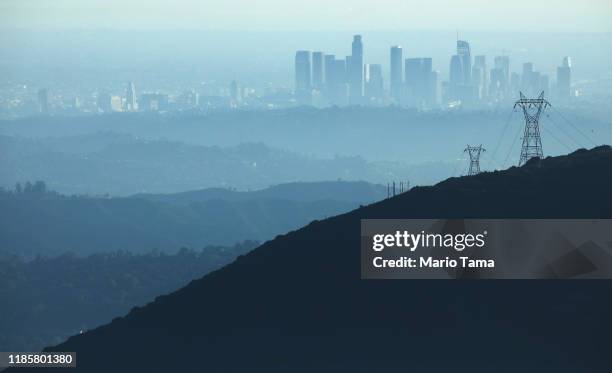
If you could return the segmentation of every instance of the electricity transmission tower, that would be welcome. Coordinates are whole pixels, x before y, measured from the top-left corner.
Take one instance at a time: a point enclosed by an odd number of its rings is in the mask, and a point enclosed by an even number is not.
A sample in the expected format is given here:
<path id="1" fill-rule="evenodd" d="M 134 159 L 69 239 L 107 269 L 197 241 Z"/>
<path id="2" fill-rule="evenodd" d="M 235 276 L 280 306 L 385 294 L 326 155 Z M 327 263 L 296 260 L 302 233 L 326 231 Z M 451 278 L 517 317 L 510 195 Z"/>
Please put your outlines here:
<path id="1" fill-rule="evenodd" d="M 468 145 L 463 151 L 468 153 L 470 158 L 470 163 L 468 175 L 475 175 L 480 173 L 480 167 L 479 162 L 481 153 L 486 151 L 481 145 L 477 146 L 472 146 Z"/>
<path id="2" fill-rule="evenodd" d="M 526 98 L 521 91 L 520 94 L 520 99 L 515 103 L 514 108 L 521 107 L 523 111 L 525 119 L 525 125 L 521 152 L 519 166 L 523 165 L 530 159 L 536 157 L 543 158 L 543 154 L 541 138 L 539 126 L 539 118 L 544 109 L 551 105 L 550 103 L 544 99 L 544 92 L 542 91 L 538 98 Z"/>

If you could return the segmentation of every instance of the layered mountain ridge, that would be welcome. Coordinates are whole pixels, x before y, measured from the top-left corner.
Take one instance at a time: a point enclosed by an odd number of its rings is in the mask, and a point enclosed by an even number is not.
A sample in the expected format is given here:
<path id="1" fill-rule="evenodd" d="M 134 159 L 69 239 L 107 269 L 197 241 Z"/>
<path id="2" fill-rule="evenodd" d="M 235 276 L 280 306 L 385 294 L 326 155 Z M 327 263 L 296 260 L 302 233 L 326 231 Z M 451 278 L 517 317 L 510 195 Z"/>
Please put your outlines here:
<path id="1" fill-rule="evenodd" d="M 612 147 L 602 146 L 589 150 L 580 150 L 566 156 L 532 160 L 522 167 L 468 177 L 452 178 L 431 187 L 418 187 L 400 195 L 332 218 L 313 222 L 302 228 L 277 237 L 219 270 L 215 271 L 171 294 L 161 297 L 100 328 L 73 337 L 48 351 L 77 351 L 77 370 L 85 372 L 180 371 L 234 372 L 251 371 L 286 372 L 339 371 L 372 372 L 396 371 L 437 372 L 454 370 L 480 372 L 548 371 L 565 372 L 605 372 L 610 368 L 607 348 L 612 327 L 612 283 L 608 281 L 495 281 L 360 280 L 360 219 L 371 218 L 612 218 Z"/>

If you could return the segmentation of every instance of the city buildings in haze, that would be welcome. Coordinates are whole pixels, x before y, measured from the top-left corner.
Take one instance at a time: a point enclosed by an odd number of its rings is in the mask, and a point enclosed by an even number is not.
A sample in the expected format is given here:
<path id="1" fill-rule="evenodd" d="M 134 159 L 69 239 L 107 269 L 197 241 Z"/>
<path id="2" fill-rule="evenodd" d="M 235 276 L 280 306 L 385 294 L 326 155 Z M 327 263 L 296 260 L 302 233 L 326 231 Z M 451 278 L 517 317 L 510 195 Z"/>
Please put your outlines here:
<path id="1" fill-rule="evenodd" d="M 463 78 L 462 79 L 462 84 L 467 85 L 471 85 L 471 52 L 469 42 L 461 40 L 457 40 L 457 54 L 461 60 L 461 66 Z"/>
<path id="2" fill-rule="evenodd" d="M 38 96 L 37 94 L 38 101 L 38 105 L 39 113 L 44 114 L 48 114 L 49 112 L 49 94 L 48 89 L 44 88 L 38 90 Z"/>
<path id="3" fill-rule="evenodd" d="M 126 111 L 136 111 L 137 109 L 136 93 L 135 86 L 133 82 L 128 82 L 126 90 L 125 112 Z"/>
<path id="4" fill-rule="evenodd" d="M 311 105 L 311 73 L 310 52 L 302 50 L 303 51 L 297 51 L 295 57 L 295 93 L 296 99 L 299 104 L 307 105 Z"/>
<path id="5" fill-rule="evenodd" d="M 401 100 L 403 83 L 403 55 L 401 46 L 392 46 L 390 50 L 390 86 L 391 96 L 395 103 L 399 104 Z"/>
<path id="6" fill-rule="evenodd" d="M 140 110 L 145 111 L 166 111 L 169 107 L 169 100 L 168 95 L 159 93 L 143 93 L 140 97 Z"/>
<path id="7" fill-rule="evenodd" d="M 532 62 L 514 61 L 512 72 L 509 55 L 499 55 L 490 60 L 483 54 L 472 56 L 472 47 L 467 40 L 456 40 L 456 53 L 449 59 L 448 72 L 441 76 L 433 69 L 434 61 L 406 53 L 400 45 L 390 46 L 387 64 L 366 60 L 363 36 L 353 35 L 348 55 L 344 53 L 336 55 L 318 51 L 299 50 L 295 53 L 294 88 L 268 82 L 265 87 L 252 87 L 247 84 L 260 84 L 252 81 L 240 86 L 235 82 L 199 81 L 188 86 L 177 84 L 164 93 L 157 91 L 137 96 L 134 83 L 110 82 L 88 93 L 80 88 L 71 89 L 59 84 L 50 91 L 45 85 L 28 87 L 24 84 L 15 86 L 10 96 L 0 98 L 0 117 L 14 117 L 39 113 L 67 114 L 151 111 L 202 111 L 244 108 L 271 109 L 302 105 L 312 105 L 316 107 L 355 105 L 396 105 L 428 110 L 461 107 L 482 109 L 515 100 L 520 90 L 527 96 L 539 95 L 543 90 L 547 96 L 567 103 L 570 98 L 583 95 L 581 86 L 573 87 L 571 82 L 572 74 L 570 57 L 563 58 L 559 66 L 547 71 L 539 71 Z"/>
<path id="8" fill-rule="evenodd" d="M 472 83 L 474 87 L 477 100 L 483 100 L 487 97 L 488 81 L 488 74 L 486 62 L 486 56 L 482 55 L 476 55 L 474 59 L 474 64 L 472 68 Z"/>
<path id="9" fill-rule="evenodd" d="M 404 105 L 409 107 L 426 108 L 434 106 L 436 99 L 436 95 L 437 75 L 434 74 L 432 68 L 432 58 L 407 58 L 405 61 L 405 74 Z"/>
<path id="10" fill-rule="evenodd" d="M 323 88 L 325 72 L 324 67 L 324 52 L 312 52 L 312 85 L 314 89 L 320 90 Z"/>
<path id="11" fill-rule="evenodd" d="M 384 86 L 382 70 L 382 66 L 379 64 L 366 64 L 364 69 L 365 85 L 365 97 L 369 103 L 378 104 L 382 104 L 384 99 Z"/>
<path id="12" fill-rule="evenodd" d="M 556 74 L 557 78 L 557 97 L 561 100 L 566 100 L 570 98 L 571 94 L 571 62 L 570 57 L 565 56 L 563 59 L 561 66 L 557 67 L 557 70 Z"/>
<path id="13" fill-rule="evenodd" d="M 352 104 L 359 104 L 362 102 L 363 92 L 363 68 L 364 64 L 363 53 L 363 44 L 361 35 L 354 35 L 351 49 L 352 53 L 349 60 L 349 63 L 347 63 L 349 88 L 349 102 Z"/>

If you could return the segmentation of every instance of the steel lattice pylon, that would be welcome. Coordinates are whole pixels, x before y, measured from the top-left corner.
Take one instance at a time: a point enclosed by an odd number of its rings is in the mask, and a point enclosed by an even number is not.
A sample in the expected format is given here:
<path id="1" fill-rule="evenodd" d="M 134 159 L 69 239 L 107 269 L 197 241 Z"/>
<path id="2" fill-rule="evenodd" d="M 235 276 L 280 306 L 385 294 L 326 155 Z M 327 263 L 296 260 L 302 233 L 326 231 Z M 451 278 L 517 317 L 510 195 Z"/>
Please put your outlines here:
<path id="1" fill-rule="evenodd" d="M 480 173 L 479 161 L 481 153 L 486 151 L 481 145 L 477 146 L 472 146 L 468 145 L 463 151 L 468 153 L 470 158 L 470 165 L 468 175 L 475 175 Z"/>
<path id="2" fill-rule="evenodd" d="M 550 103 L 544 99 L 544 92 L 542 91 L 538 98 L 531 99 L 526 98 L 520 91 L 520 99 L 515 103 L 514 108 L 521 107 L 523 111 L 525 119 L 525 124 L 519 166 L 523 165 L 533 157 L 543 158 L 543 154 L 541 138 L 539 126 L 539 118 L 544 109 L 550 105 Z"/>

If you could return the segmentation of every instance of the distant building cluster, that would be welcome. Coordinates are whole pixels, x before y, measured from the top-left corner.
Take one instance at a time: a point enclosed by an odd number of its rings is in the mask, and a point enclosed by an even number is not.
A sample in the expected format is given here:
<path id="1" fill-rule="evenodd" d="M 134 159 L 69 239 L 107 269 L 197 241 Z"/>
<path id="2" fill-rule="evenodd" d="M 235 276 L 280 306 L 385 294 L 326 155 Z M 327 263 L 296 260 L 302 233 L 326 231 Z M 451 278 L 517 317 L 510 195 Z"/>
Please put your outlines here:
<path id="1" fill-rule="evenodd" d="M 335 105 L 339 106 L 350 105 L 359 105 L 382 98 L 384 92 L 382 70 L 381 65 L 364 65 L 363 46 L 361 35 L 355 35 L 351 47 L 351 55 L 341 58 L 321 52 L 297 51 L 295 58 L 295 98 L 298 103 L 308 105 L 322 106 Z"/>
<path id="2" fill-rule="evenodd" d="M 250 109 L 278 109 L 304 105 L 318 107 L 359 105 L 364 106 L 383 106 L 394 105 L 422 110 L 462 107 L 478 109 L 514 101 L 521 90 L 526 96 L 536 96 L 542 91 L 558 103 L 569 103 L 572 97 L 578 96 L 580 91 L 572 85 L 572 65 L 569 57 L 564 57 L 555 71 L 548 74 L 537 71 L 533 63 L 527 62 L 511 70 L 510 56 L 504 54 L 496 56 L 490 62 L 485 55 L 472 55 L 471 45 L 465 40 L 456 39 L 456 53 L 452 55 L 444 72 L 436 71 L 432 57 L 409 56 L 400 45 L 390 46 L 388 65 L 368 62 L 365 56 L 364 40 L 361 35 L 354 35 L 350 48 L 350 55 L 343 57 L 321 51 L 298 50 L 295 55 L 294 84 L 259 83 L 254 87 L 236 80 L 226 81 L 175 82 L 164 80 L 165 92 L 143 89 L 133 82 L 103 82 L 103 88 L 89 88 L 67 85 L 62 82 L 7 81 L 0 88 L 0 118 L 11 118 L 32 115 L 133 112 L 169 112 Z"/>
<path id="3" fill-rule="evenodd" d="M 280 89 L 267 89 L 263 91 L 258 91 L 234 80 L 224 86 L 217 84 L 199 91 L 193 88 L 187 89 L 182 89 L 178 92 L 168 93 L 157 91 L 138 91 L 138 86 L 133 82 L 126 82 L 119 88 L 115 87 L 111 89 L 99 89 L 92 92 L 75 92 L 78 90 L 64 87 L 60 89 L 41 88 L 35 89 L 33 96 L 31 87 L 19 84 L 12 87 L 10 91 L 0 91 L 0 118 L 12 118 L 32 115 L 77 114 L 96 113 L 167 112 L 225 110 L 248 108 L 263 109 L 270 109 L 296 106 L 289 88 L 284 91 Z"/>
<path id="4" fill-rule="evenodd" d="M 125 96 L 112 95 L 107 93 L 99 93 L 97 97 L 97 108 L 99 112 L 114 112 L 157 111 L 165 111 L 170 109 L 170 102 L 169 95 L 155 92 L 143 93 L 138 98 L 134 82 L 128 82 L 126 86 Z M 199 95 L 194 91 L 186 91 L 180 98 L 181 107 L 198 107 Z"/>
<path id="5" fill-rule="evenodd" d="M 504 55 L 494 57 L 493 65 L 489 68 L 485 54 L 472 57 L 470 45 L 467 41 L 457 39 L 456 52 L 450 59 L 448 80 L 439 83 L 440 73 L 434 70 L 432 57 L 416 57 L 404 58 L 402 46 L 391 46 L 389 58 L 388 86 L 384 82 L 382 65 L 364 63 L 364 47 L 361 35 L 354 35 L 350 55 L 342 58 L 319 51 L 312 52 L 304 50 L 297 51 L 295 57 L 295 87 L 294 96 L 297 103 L 301 105 L 312 105 L 318 107 L 356 105 L 397 105 L 422 109 L 430 109 L 461 106 L 466 107 L 477 107 L 516 98 L 520 90 L 527 95 L 536 95 L 543 91 L 550 93 L 551 85 L 549 76 L 535 70 L 532 62 L 523 63 L 521 73 L 510 71 L 510 56 Z M 565 57 L 558 68 L 553 96 L 560 100 L 568 100 L 572 96 L 571 87 L 571 65 L 569 57 Z"/>

